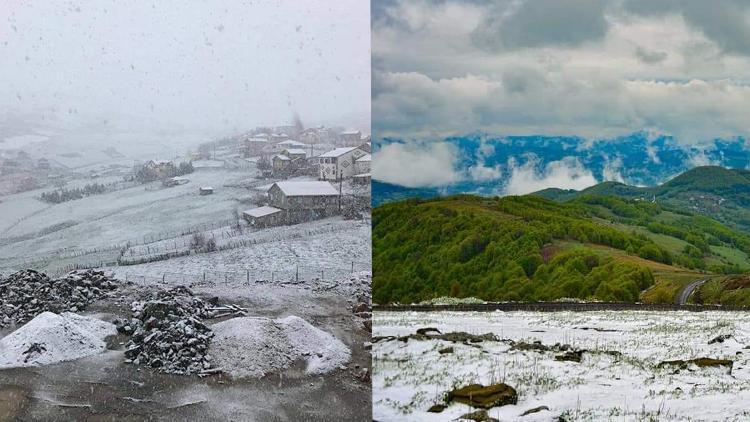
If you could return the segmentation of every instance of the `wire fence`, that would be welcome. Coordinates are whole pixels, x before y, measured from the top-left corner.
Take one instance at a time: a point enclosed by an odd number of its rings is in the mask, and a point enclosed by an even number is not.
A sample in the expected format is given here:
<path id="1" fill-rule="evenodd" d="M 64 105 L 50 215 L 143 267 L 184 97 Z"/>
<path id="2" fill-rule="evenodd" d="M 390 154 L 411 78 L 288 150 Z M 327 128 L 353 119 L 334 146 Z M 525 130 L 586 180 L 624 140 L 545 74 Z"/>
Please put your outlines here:
<path id="1" fill-rule="evenodd" d="M 278 285 L 291 285 L 302 284 L 310 281 L 333 282 L 347 278 L 360 271 L 370 271 L 370 264 L 353 261 L 349 267 L 334 267 L 328 266 L 322 267 L 297 265 L 288 268 L 271 270 L 251 269 L 230 272 L 207 270 L 197 273 L 164 272 L 160 274 L 151 273 L 146 275 L 129 272 L 118 272 L 118 278 L 126 281 L 145 284 L 175 284 L 208 286 L 227 285 L 241 285 L 262 284 L 266 283 Z"/>
<path id="2" fill-rule="evenodd" d="M 204 240 L 213 239 L 215 243 L 215 249 L 207 252 L 220 251 L 242 247 L 246 247 L 260 244 L 277 242 L 283 240 L 295 240 L 320 235 L 352 230 L 352 226 L 348 225 L 303 229 L 293 226 L 284 226 L 272 231 L 262 229 L 240 228 L 228 226 L 223 227 L 218 231 L 200 232 L 207 235 Z M 121 265 L 130 265 L 161 260 L 161 256 L 168 258 L 176 256 L 181 256 L 198 252 L 202 249 L 194 244 L 194 240 L 189 237 L 182 237 L 168 239 L 160 245 L 149 244 L 133 246 L 126 249 L 121 260 Z"/>

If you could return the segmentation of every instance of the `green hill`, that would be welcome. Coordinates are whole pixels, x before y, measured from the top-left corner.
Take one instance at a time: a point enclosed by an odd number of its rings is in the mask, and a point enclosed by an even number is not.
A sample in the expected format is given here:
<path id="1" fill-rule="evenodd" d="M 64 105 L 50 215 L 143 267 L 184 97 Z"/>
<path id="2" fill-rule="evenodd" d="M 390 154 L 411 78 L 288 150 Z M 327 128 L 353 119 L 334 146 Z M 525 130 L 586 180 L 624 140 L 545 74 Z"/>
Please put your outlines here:
<path id="1" fill-rule="evenodd" d="M 636 187 L 614 182 L 604 182 L 578 192 L 549 189 L 535 193 L 535 195 L 562 202 L 588 195 L 610 196 L 656 202 L 676 212 L 703 214 L 719 221 L 732 228 L 750 233 L 750 171 L 742 169 L 730 169 L 714 166 L 705 166 L 692 169 L 656 187 Z"/>
<path id="2" fill-rule="evenodd" d="M 683 285 L 711 273 L 735 273 L 750 268 L 750 238 L 706 217 L 686 212 L 676 212 L 648 201 L 594 195 L 580 192 L 561 203 L 534 195 L 518 197 L 488 198 L 467 195 L 430 200 L 410 200 L 382 205 L 373 210 L 373 299 L 379 303 L 423 301 L 442 296 L 477 297 L 487 300 L 552 300 L 567 297 L 613 301 L 638 301 L 669 302 Z M 595 192 L 627 189 L 626 185 L 609 183 L 601 186 Z M 547 195 L 565 197 L 566 191 L 548 191 Z"/>

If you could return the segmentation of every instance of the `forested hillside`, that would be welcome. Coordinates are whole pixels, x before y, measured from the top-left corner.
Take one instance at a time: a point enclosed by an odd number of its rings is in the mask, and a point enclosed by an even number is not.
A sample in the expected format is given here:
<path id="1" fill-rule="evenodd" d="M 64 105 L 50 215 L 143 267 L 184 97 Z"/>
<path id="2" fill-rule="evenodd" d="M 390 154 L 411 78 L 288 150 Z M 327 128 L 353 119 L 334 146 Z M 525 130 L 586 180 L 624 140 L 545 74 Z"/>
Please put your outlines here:
<path id="1" fill-rule="evenodd" d="M 611 196 L 579 195 L 562 203 L 535 196 L 492 198 L 465 195 L 433 200 L 410 200 L 382 205 L 373 211 L 373 285 L 375 301 L 379 303 L 420 301 L 442 296 L 467 297 L 471 296 L 489 300 L 551 300 L 569 297 L 613 301 L 637 301 L 649 287 L 651 301 L 671 301 L 675 281 L 694 279 L 704 273 L 736 273 L 749 268 L 750 237 L 734 231 L 707 217 L 668 209 L 648 201 L 623 199 Z M 650 288 L 656 283 L 669 284 L 671 289 Z"/>

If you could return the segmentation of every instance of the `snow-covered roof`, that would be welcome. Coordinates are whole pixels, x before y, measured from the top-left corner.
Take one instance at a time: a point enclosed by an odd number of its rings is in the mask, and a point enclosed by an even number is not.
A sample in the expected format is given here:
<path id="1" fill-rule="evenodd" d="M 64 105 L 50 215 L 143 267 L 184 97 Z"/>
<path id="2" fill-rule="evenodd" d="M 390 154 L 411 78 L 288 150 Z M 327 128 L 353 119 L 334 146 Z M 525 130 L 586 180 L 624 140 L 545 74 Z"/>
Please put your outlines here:
<path id="1" fill-rule="evenodd" d="M 340 133 L 343 135 L 352 135 L 356 134 L 359 135 L 362 133 L 358 130 L 353 130 L 349 129 L 351 130 L 346 130 Z"/>
<path id="2" fill-rule="evenodd" d="M 298 141 L 289 139 L 290 140 L 286 140 L 279 143 L 279 145 L 299 146 L 305 146 L 307 145 L 303 143 Z"/>
<path id="3" fill-rule="evenodd" d="M 278 186 L 285 195 L 290 196 L 336 196 L 340 193 L 329 182 L 325 181 L 283 181 L 274 183 L 274 185 Z"/>
<path id="4" fill-rule="evenodd" d="M 290 160 L 290 157 L 283 155 L 275 155 L 274 158 L 275 159 L 286 161 L 286 160 Z"/>
<path id="5" fill-rule="evenodd" d="M 291 148 L 293 149 L 286 149 L 285 151 L 289 154 L 297 155 L 300 154 L 306 154 L 306 151 L 303 149 L 298 149 Z"/>
<path id="6" fill-rule="evenodd" d="M 268 142 L 267 138 L 263 137 L 259 137 L 255 136 L 257 137 L 251 137 L 246 139 L 245 141 L 247 142 L 251 142 L 266 143 Z"/>
<path id="7" fill-rule="evenodd" d="M 171 164 L 171 161 L 169 160 L 158 159 L 156 160 L 152 160 L 152 162 L 156 165 L 164 165 Z"/>
<path id="8" fill-rule="evenodd" d="M 363 173 L 361 174 L 357 174 L 352 177 L 356 178 L 367 178 L 371 177 L 371 173 Z"/>
<path id="9" fill-rule="evenodd" d="M 351 151 L 352 151 L 358 147 L 344 147 L 342 148 L 337 148 L 327 152 L 319 156 L 319 157 L 324 158 L 334 157 L 338 157 Z"/>
<path id="10" fill-rule="evenodd" d="M 209 186 L 204 186 L 199 188 L 201 190 L 213 190 L 213 187 Z"/>
<path id="11" fill-rule="evenodd" d="M 365 154 L 365 155 L 356 160 L 356 162 L 371 162 L 371 154 Z"/>
<path id="12" fill-rule="evenodd" d="M 282 211 L 276 207 L 267 206 L 260 207 L 244 211 L 243 214 L 253 217 L 261 217 L 273 214 Z"/>

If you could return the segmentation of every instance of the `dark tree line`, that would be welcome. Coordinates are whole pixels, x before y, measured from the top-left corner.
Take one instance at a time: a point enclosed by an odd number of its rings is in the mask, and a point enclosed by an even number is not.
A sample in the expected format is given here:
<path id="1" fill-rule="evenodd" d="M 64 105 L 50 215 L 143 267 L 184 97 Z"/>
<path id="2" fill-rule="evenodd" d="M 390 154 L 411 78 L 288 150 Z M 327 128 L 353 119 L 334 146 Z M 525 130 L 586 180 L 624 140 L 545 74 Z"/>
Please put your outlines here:
<path id="1" fill-rule="evenodd" d="M 41 194 L 41 199 L 46 202 L 55 204 L 69 201 L 83 198 L 92 195 L 105 193 L 108 190 L 106 185 L 98 183 L 91 184 L 88 184 L 80 188 L 69 189 L 65 188 L 49 192 L 45 192 Z"/>

